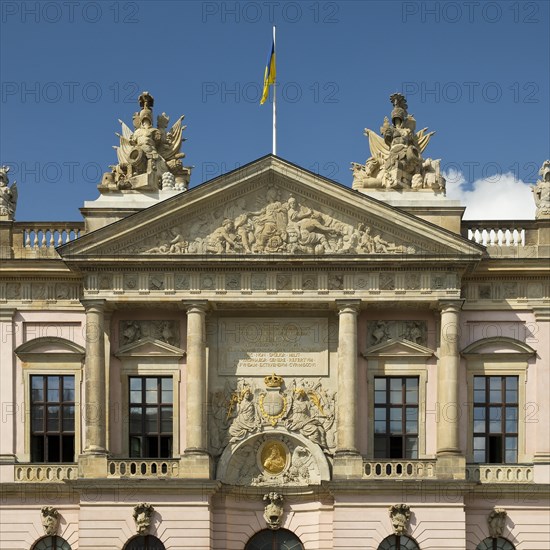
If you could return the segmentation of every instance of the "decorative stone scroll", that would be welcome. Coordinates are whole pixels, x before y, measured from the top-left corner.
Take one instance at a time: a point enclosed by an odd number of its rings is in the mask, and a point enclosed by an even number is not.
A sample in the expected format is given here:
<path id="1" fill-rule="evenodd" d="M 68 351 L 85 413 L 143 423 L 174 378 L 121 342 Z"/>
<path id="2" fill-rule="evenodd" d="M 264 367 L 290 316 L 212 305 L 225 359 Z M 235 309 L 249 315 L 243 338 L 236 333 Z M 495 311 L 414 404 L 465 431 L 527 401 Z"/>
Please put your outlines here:
<path id="1" fill-rule="evenodd" d="M 167 255 L 192 254 L 327 254 L 415 254 L 413 246 L 392 242 L 364 222 L 348 223 L 340 220 L 332 214 L 322 212 L 289 194 L 286 200 L 281 199 L 282 192 L 274 186 L 268 188 L 262 206 L 254 210 L 252 205 L 248 206 L 245 199 L 241 199 L 210 217 L 205 215 L 194 222 L 164 230 L 153 240 L 133 248 L 133 252 Z"/>
<path id="2" fill-rule="evenodd" d="M 410 506 L 403 504 L 394 504 L 389 509 L 389 513 L 391 520 L 394 534 L 400 536 L 407 532 L 411 515 Z"/>
<path id="3" fill-rule="evenodd" d="M 218 352 L 218 372 L 222 375 L 267 375 L 275 371 L 283 375 L 294 375 L 298 372 L 308 371 L 309 375 L 328 375 L 328 318 L 243 318 L 238 318 L 221 318 L 218 322 L 217 344 Z"/>
<path id="4" fill-rule="evenodd" d="M 151 525 L 154 508 L 151 504 L 147 503 L 138 503 L 134 508 L 133 517 L 135 524 L 137 533 L 141 535 L 147 534 Z"/>
<path id="5" fill-rule="evenodd" d="M 41 508 L 41 519 L 43 528 L 46 535 L 51 536 L 56 535 L 59 525 L 60 519 L 60 515 L 57 509 L 51 506 L 45 506 Z"/>
<path id="6" fill-rule="evenodd" d="M 365 134 L 368 138 L 371 156 L 364 165 L 352 162 L 353 180 L 352 189 L 358 189 L 369 188 L 374 189 L 417 190 L 430 190 L 434 192 L 445 192 L 445 182 L 440 170 L 440 160 L 423 159 L 421 155 L 428 144 L 434 132 L 426 133 L 427 127 L 416 133 L 416 120 L 407 111 L 408 106 L 405 98 L 402 94 L 396 93 L 389 97 L 394 107 L 391 114 L 391 123 L 386 116 L 380 131 L 381 137 L 375 132 L 369 129 L 365 129 Z"/>
<path id="7" fill-rule="evenodd" d="M 159 340 L 173 346 L 179 346 L 180 334 L 179 322 L 174 320 L 121 320 L 119 324 L 120 343 L 121 347 L 147 337 Z"/>
<path id="8" fill-rule="evenodd" d="M 327 454 L 332 454 L 335 447 L 335 402 L 336 394 L 322 387 L 321 379 L 293 381 L 287 389 L 282 377 L 274 374 L 264 379 L 265 389 L 261 389 L 249 379 L 239 379 L 234 387 L 228 384 L 224 392 L 216 392 L 211 399 L 213 406 L 212 414 L 211 447 L 214 454 L 219 455 L 228 444 L 235 444 L 254 434 L 262 432 L 267 428 L 283 427 L 290 433 L 298 433 L 317 445 Z"/>
<path id="9" fill-rule="evenodd" d="M 269 529 L 276 530 L 282 526 L 283 506 L 283 496 L 275 492 L 271 492 L 264 495 L 263 500 L 267 502 L 264 511 L 264 518 Z"/>
<path id="10" fill-rule="evenodd" d="M 372 346 L 380 344 L 390 339 L 396 339 L 401 338 L 420 345 L 426 345 L 427 341 L 427 323 L 424 321 L 413 320 L 405 321 L 387 321 L 380 320 L 376 321 L 370 321 L 367 325 L 368 341 L 368 345 Z"/>
<path id="11" fill-rule="evenodd" d="M 495 507 L 490 513 L 487 518 L 489 533 L 491 538 L 497 538 L 502 536 L 505 527 L 507 515 L 507 511 L 503 508 Z"/>

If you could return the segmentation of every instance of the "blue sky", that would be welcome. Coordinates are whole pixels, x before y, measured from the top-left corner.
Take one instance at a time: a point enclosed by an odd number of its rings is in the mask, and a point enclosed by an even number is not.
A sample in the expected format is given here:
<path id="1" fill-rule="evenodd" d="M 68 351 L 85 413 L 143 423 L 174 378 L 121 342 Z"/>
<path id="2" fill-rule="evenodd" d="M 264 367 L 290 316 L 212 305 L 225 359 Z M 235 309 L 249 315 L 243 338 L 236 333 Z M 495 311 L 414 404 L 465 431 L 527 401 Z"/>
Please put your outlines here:
<path id="1" fill-rule="evenodd" d="M 271 41 L 271 26 L 277 24 L 278 120 L 278 155 L 351 187 L 350 161 L 364 162 L 369 155 L 365 126 L 377 130 L 391 110 L 389 95 L 396 91 L 404 92 L 419 127 L 437 131 L 424 155 L 442 159 L 442 167 L 451 177 L 448 187 L 479 217 L 529 218 L 533 213 L 529 188 L 550 151 L 549 74 L 549 2 L 515 2 L 312 1 L 173 2 L 6 1 L 1 3 L 1 111 L 0 162 L 9 165 L 20 192 L 16 220 L 80 220 L 79 207 L 98 196 L 96 187 L 101 175 L 116 158 L 114 149 L 119 117 L 130 125 L 140 91 L 147 90 L 155 97 L 155 113 L 167 112 L 174 121 L 181 113 L 186 115 L 185 163 L 193 165 L 192 186 L 271 152 L 271 106 L 258 104 L 263 73 Z"/>

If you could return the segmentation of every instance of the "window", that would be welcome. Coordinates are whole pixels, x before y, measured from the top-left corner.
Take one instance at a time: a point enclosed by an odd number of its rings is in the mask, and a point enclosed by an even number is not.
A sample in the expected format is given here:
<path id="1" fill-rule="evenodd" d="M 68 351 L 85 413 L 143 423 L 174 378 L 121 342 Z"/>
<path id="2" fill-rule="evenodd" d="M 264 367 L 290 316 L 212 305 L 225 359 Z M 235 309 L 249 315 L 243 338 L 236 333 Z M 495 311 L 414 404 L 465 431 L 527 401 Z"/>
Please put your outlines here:
<path id="1" fill-rule="evenodd" d="M 32 546 L 32 550 L 71 550 L 71 545 L 61 537 L 57 536 L 47 536 L 40 539 Z"/>
<path id="2" fill-rule="evenodd" d="M 417 377 L 374 377 L 374 458 L 409 458 L 414 459 L 418 458 L 418 418 L 419 386 Z"/>
<path id="3" fill-rule="evenodd" d="M 74 462 L 75 456 L 75 377 L 71 375 L 33 375 L 30 380 L 31 390 L 31 462 Z"/>
<path id="4" fill-rule="evenodd" d="M 495 538 L 490 538 L 490 537 L 483 540 L 476 548 L 476 550 L 515 550 L 514 545 L 506 539 L 501 537 Z"/>
<path id="5" fill-rule="evenodd" d="M 378 550 L 420 550 L 418 544 L 411 538 L 405 535 L 390 535 L 382 541 L 382 543 L 378 546 Z"/>
<path id="6" fill-rule="evenodd" d="M 303 550 L 304 548 L 300 540 L 295 534 L 288 530 L 284 529 L 273 530 L 269 529 L 265 529 L 255 534 L 248 542 L 245 547 L 245 550 Z"/>
<path id="7" fill-rule="evenodd" d="M 516 463 L 518 458 L 518 376 L 474 376 L 473 383 L 474 396 L 473 401 L 473 454 L 474 462 L 483 463 Z"/>
<path id="8" fill-rule="evenodd" d="M 156 537 L 152 535 L 138 535 L 129 540 L 125 546 L 123 550 L 165 550 L 165 547 L 161 540 Z"/>
<path id="9" fill-rule="evenodd" d="M 129 377 L 129 405 L 130 409 L 129 442 L 129 452 L 131 458 L 168 458 L 172 456 L 173 438 L 173 381 L 171 377 Z"/>

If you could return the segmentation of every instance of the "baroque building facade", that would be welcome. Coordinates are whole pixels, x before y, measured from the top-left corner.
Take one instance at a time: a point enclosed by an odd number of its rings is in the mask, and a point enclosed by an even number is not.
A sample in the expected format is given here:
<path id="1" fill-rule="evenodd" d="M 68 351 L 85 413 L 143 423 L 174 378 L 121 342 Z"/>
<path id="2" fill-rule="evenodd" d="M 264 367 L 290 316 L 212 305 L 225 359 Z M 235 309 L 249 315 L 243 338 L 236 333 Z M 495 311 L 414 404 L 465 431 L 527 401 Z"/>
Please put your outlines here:
<path id="1" fill-rule="evenodd" d="M 393 110 L 378 132 L 366 130 L 372 156 L 363 164 L 354 163 L 351 189 L 271 155 L 188 190 L 191 169 L 182 164 L 183 116 L 168 130 L 169 117 L 163 112 L 153 127 L 153 97 L 144 91 L 131 129 L 123 123 L 116 163 L 99 184 L 100 197 L 80 208 L 85 222 L 15 222 L 17 187 L 9 184 L 5 166 L 0 173 L 0 316 L 1 336 L 0 539 L 3 550 L 135 549 L 380 549 L 544 550 L 550 546 L 548 505 L 550 476 L 550 292 L 548 274 L 550 251 L 550 162 L 544 162 L 534 193 L 538 216 L 530 221 L 463 221 L 464 206 L 445 197 L 445 182 L 437 160 L 422 157 L 432 134 L 417 128 L 402 94 L 391 95 Z"/>

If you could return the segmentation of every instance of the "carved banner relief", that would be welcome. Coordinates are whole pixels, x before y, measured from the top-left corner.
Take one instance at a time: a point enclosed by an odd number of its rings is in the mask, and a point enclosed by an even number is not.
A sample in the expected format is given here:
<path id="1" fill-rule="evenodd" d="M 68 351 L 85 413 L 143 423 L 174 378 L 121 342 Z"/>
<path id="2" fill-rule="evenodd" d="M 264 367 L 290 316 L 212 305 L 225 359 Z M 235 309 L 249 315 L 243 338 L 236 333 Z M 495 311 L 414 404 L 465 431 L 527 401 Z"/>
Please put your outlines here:
<path id="1" fill-rule="evenodd" d="M 221 318 L 218 322 L 218 371 L 220 375 L 255 376 L 265 376 L 274 372 L 286 376 L 306 375 L 311 376 L 321 376 L 328 375 L 328 320 L 322 317 L 302 319 L 290 318 Z"/>

